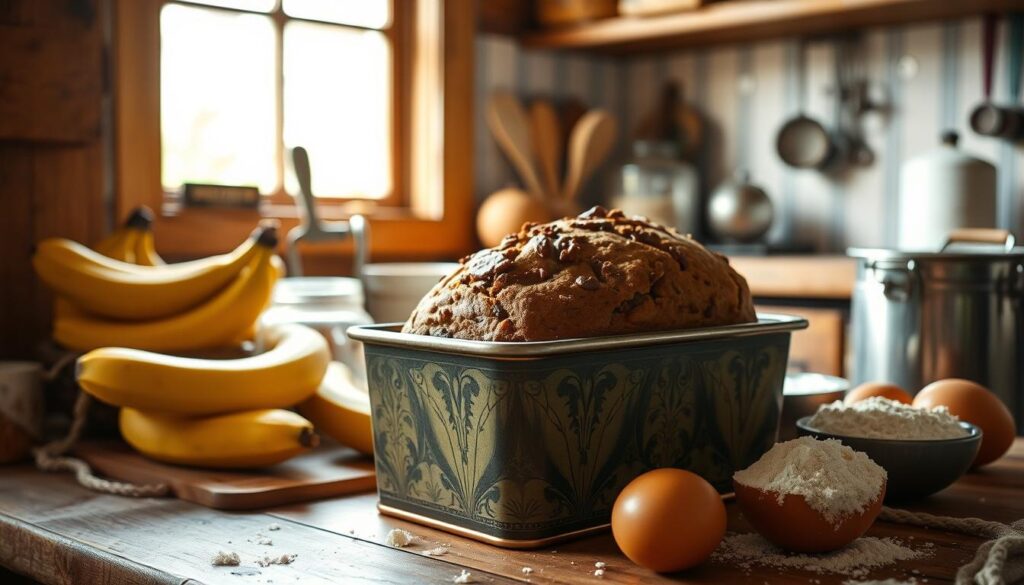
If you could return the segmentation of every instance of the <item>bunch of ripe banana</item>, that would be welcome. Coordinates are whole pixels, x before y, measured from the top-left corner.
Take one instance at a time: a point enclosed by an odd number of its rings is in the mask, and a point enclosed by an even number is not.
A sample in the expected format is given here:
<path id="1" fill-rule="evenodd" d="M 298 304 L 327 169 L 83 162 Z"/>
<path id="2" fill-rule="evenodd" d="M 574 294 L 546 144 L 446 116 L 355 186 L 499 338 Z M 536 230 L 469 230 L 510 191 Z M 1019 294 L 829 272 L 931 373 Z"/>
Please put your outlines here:
<path id="1" fill-rule="evenodd" d="M 306 400 L 317 391 L 331 361 L 326 340 L 316 331 L 305 326 L 289 324 L 263 328 L 258 336 L 267 349 L 263 353 L 237 359 L 215 360 L 174 356 L 127 348 L 111 347 L 94 350 L 79 358 L 76 375 L 81 388 L 99 400 L 121 407 L 120 426 L 123 438 L 137 450 L 154 459 L 170 463 L 219 468 L 263 467 L 283 461 L 317 445 L 318 439 L 309 420 L 287 409 Z"/>
<path id="2" fill-rule="evenodd" d="M 261 467 L 281 462 L 318 444 L 311 421 L 287 409 L 296 406 L 334 438 L 363 452 L 373 454 L 368 399 L 345 375 L 343 365 L 331 363 L 327 343 L 318 332 L 300 325 L 268 326 L 258 333 L 263 353 L 238 359 L 224 360 L 183 357 L 154 352 L 185 352 L 232 347 L 253 335 L 258 317 L 269 303 L 274 283 L 283 272 L 283 264 L 273 252 L 277 240 L 274 228 L 259 228 L 250 239 L 228 254 L 167 266 L 154 251 L 149 210 L 140 207 L 114 233 L 91 250 L 69 240 L 51 239 L 39 243 L 34 261 L 39 276 L 58 293 L 54 335 L 59 343 L 77 351 L 90 351 L 78 360 L 76 373 L 80 388 L 101 401 L 119 407 L 121 434 L 136 450 L 154 459 L 177 464 L 221 468 Z"/>
<path id="3" fill-rule="evenodd" d="M 246 335 L 269 302 L 278 271 L 275 260 L 276 230 L 272 227 L 262 227 L 232 252 L 185 263 L 163 265 L 153 250 L 151 231 L 139 226 L 139 220 L 131 220 L 97 247 L 102 253 L 65 238 L 50 238 L 39 243 L 33 261 L 37 274 L 62 300 L 55 316 L 54 337 L 60 344 L 72 350 L 83 351 L 115 345 L 155 351 L 186 352 L 230 346 Z"/>

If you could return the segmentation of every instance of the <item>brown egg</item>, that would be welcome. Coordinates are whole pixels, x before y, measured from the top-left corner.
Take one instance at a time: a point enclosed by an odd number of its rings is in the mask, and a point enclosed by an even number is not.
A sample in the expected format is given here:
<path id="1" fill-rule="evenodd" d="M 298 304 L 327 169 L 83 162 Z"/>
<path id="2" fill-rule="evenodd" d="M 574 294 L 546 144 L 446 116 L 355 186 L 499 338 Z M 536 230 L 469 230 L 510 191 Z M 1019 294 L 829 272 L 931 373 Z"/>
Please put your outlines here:
<path id="1" fill-rule="evenodd" d="M 810 507 L 802 495 L 785 494 L 782 505 L 778 503 L 778 494 L 747 486 L 734 481 L 734 487 L 737 501 L 745 517 L 758 533 L 781 548 L 792 551 L 806 553 L 819 553 L 838 549 L 857 539 L 869 529 L 881 510 L 885 492 L 884 484 L 878 497 L 861 513 L 842 518 L 838 527 L 832 525 L 817 511 Z"/>
<path id="2" fill-rule="evenodd" d="M 527 222 L 545 223 L 551 219 L 550 212 L 544 202 L 519 189 L 505 188 L 490 195 L 482 204 L 477 214 L 476 223 L 479 238 L 485 247 L 496 247 L 506 234 L 518 232 L 522 225 Z"/>
<path id="3" fill-rule="evenodd" d="M 722 540 L 726 529 L 726 510 L 719 494 L 707 481 L 692 472 L 671 468 L 663 468 L 648 472 L 636 478 L 623 489 L 614 503 L 611 522 L 614 539 L 624 554 L 635 563 L 658 572 L 673 572 L 693 567 L 706 560 Z"/>
<path id="4" fill-rule="evenodd" d="M 1016 426 L 1012 415 L 1009 410 L 996 395 L 984 387 L 969 380 L 951 378 L 933 382 L 921 390 L 914 399 L 913 406 L 921 408 L 932 408 L 938 406 L 946 406 L 952 414 L 979 427 L 983 434 L 981 445 L 973 463 L 974 467 L 982 466 L 999 458 L 1010 448 L 1016 435 Z"/>
<path id="5" fill-rule="evenodd" d="M 889 399 L 906 404 L 910 404 L 914 401 L 911 394 L 902 388 L 894 384 L 879 382 L 867 382 L 861 384 L 847 393 L 844 399 L 845 404 L 852 404 L 864 400 L 868 398 L 877 396 Z"/>

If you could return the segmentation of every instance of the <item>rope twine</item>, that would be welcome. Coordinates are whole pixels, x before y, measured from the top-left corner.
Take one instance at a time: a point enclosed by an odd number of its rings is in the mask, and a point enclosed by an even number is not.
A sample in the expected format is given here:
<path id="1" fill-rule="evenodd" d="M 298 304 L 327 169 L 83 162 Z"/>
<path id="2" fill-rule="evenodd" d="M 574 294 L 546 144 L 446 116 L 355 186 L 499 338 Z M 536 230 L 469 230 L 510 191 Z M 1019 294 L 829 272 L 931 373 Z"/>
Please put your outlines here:
<path id="1" fill-rule="evenodd" d="M 890 522 L 944 530 L 990 539 L 979 547 L 973 559 L 958 570 L 955 581 L 956 585 L 1007 585 L 1024 580 L 1024 520 L 1019 520 L 1010 525 L 971 517 L 959 518 L 940 516 L 884 507 L 878 518 Z"/>
<path id="2" fill-rule="evenodd" d="M 32 452 L 37 468 L 45 472 L 72 471 L 80 485 L 94 491 L 110 494 L 133 497 L 155 497 L 168 495 L 170 490 L 167 484 L 154 484 L 140 485 L 103 479 L 94 475 L 89 465 L 81 459 L 64 456 L 80 438 L 86 424 L 91 398 L 84 392 L 80 392 L 74 405 L 72 423 L 66 436 L 34 449 Z M 51 379 L 70 361 L 62 358 L 46 375 Z"/>

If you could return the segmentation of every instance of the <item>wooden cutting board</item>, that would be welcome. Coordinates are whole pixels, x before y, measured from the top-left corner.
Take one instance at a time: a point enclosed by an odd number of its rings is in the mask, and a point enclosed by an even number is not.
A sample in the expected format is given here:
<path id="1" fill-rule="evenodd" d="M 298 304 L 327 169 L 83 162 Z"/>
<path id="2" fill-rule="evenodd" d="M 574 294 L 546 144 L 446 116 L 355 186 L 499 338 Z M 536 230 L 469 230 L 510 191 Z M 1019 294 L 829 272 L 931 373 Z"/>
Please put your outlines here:
<path id="1" fill-rule="evenodd" d="M 270 468 L 250 471 L 226 471 L 174 466 L 153 461 L 141 456 L 125 444 L 114 441 L 84 441 L 75 447 L 74 454 L 89 463 L 97 474 L 108 478 L 139 484 L 166 483 L 178 498 L 212 508 L 226 510 L 249 510 L 302 502 L 375 489 L 375 473 L 372 459 L 338 443 L 326 443 L 311 452 Z"/>

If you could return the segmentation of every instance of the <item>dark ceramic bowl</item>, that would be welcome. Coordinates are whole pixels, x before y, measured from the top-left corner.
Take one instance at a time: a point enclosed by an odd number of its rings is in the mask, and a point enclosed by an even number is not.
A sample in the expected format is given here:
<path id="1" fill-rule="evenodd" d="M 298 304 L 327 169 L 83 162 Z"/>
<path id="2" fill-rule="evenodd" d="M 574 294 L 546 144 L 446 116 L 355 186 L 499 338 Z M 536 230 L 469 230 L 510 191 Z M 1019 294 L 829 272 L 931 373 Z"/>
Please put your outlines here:
<path id="1" fill-rule="evenodd" d="M 806 416 L 811 416 L 815 414 L 820 406 L 843 399 L 850 386 L 849 382 L 845 379 L 833 376 L 815 373 L 794 373 L 786 375 L 783 392 L 784 396 L 781 420 L 779 430 L 779 440 L 783 441 L 792 439 L 797 437 L 796 421 Z"/>
<path id="2" fill-rule="evenodd" d="M 812 436 L 819 439 L 836 439 L 855 450 L 865 453 L 888 473 L 886 502 L 920 498 L 930 495 L 947 487 L 963 475 L 970 468 L 981 442 L 982 430 L 974 425 L 964 422 L 959 423 L 969 434 L 962 438 L 931 440 L 904 440 L 852 437 L 821 432 L 809 426 L 809 416 L 796 421 L 799 436 Z"/>

